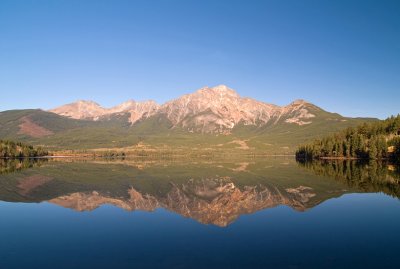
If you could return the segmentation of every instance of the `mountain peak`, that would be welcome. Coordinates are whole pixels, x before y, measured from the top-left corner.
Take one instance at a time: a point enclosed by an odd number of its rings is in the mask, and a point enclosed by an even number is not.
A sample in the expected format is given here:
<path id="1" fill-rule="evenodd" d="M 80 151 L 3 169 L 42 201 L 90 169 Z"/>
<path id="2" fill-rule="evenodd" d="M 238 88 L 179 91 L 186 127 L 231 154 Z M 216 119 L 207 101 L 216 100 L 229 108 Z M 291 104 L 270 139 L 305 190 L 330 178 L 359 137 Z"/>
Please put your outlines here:
<path id="1" fill-rule="evenodd" d="M 289 104 L 291 105 L 302 105 L 310 103 L 308 102 L 303 99 L 298 99 L 294 100 L 294 101 Z"/>
<path id="2" fill-rule="evenodd" d="M 70 104 L 90 105 L 93 105 L 101 107 L 100 106 L 98 103 L 91 100 L 78 100 Z"/>
<path id="3" fill-rule="evenodd" d="M 225 85 L 221 84 L 222 85 L 218 85 L 214 87 L 212 87 L 213 90 L 221 92 L 233 92 L 237 93 L 234 90 Z"/>
<path id="4" fill-rule="evenodd" d="M 139 102 L 132 99 L 110 108 L 104 108 L 95 102 L 84 100 L 79 100 L 75 103 L 69 104 L 50 111 L 65 116 L 77 119 L 106 120 L 111 119 L 110 115 L 117 114 L 129 114 L 129 123 L 133 124 L 138 121 L 146 119 L 156 114 L 164 115 L 174 128 L 178 126 L 190 131 L 228 133 L 239 124 L 257 126 L 261 126 L 269 124 L 276 124 L 281 121 L 301 125 L 312 123 L 311 118 L 316 116 L 309 111 L 309 103 L 302 99 L 298 99 L 286 106 L 282 107 L 265 103 L 249 98 L 243 98 L 234 90 L 225 85 L 221 84 L 213 87 L 204 87 L 194 92 L 185 95 L 161 105 L 152 100 L 148 100 Z"/>
<path id="5" fill-rule="evenodd" d="M 105 109 L 103 108 L 97 103 L 93 101 L 85 100 L 76 100 L 78 101 L 68 104 L 64 105 L 60 107 L 55 108 L 51 110 L 50 111 L 57 114 L 68 117 L 76 119 L 80 119 L 91 118 L 104 113 Z"/>
<path id="6" fill-rule="evenodd" d="M 108 110 L 110 110 L 114 112 L 112 113 L 120 112 L 124 111 L 136 105 L 136 101 L 132 99 L 129 100 L 124 102 L 120 104 L 115 106 Z"/>
<path id="7" fill-rule="evenodd" d="M 209 87 L 207 86 L 200 89 L 196 92 L 201 94 L 205 93 L 208 94 L 227 95 L 239 97 L 239 96 L 236 91 L 230 88 L 225 85 L 218 85 L 214 87 Z"/>
<path id="8" fill-rule="evenodd" d="M 132 124 L 136 121 L 140 119 L 144 116 L 148 117 L 154 113 L 160 106 L 154 101 L 150 100 L 142 102 L 138 102 L 132 99 L 129 100 L 111 108 L 103 108 L 97 103 L 93 101 L 87 100 L 77 100 L 76 102 L 68 104 L 55 108 L 49 111 L 63 116 L 64 116 L 76 119 L 85 119 L 98 120 L 105 116 L 112 114 L 119 113 L 130 113 L 130 121 Z"/>

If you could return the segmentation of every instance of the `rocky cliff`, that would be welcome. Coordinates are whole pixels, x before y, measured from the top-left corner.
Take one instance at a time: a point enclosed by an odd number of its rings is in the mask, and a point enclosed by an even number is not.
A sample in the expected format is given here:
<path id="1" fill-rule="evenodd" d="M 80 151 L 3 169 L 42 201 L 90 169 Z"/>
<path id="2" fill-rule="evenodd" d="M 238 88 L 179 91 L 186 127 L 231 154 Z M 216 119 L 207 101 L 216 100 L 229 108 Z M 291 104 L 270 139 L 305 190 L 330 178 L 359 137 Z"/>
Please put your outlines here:
<path id="1" fill-rule="evenodd" d="M 140 120 L 144 120 L 154 115 L 160 115 L 169 120 L 173 127 L 181 127 L 190 132 L 217 133 L 228 133 L 236 126 L 240 124 L 245 125 L 261 126 L 269 124 L 275 124 L 282 122 L 299 125 L 310 124 L 315 116 L 308 108 L 312 105 L 302 100 L 298 100 L 286 106 L 281 107 L 276 105 L 266 103 L 249 98 L 241 97 L 233 90 L 224 85 L 220 85 L 215 87 L 205 87 L 200 89 L 193 93 L 184 95 L 174 100 L 167 102 L 161 106 L 153 101 L 138 102 L 131 100 L 109 109 L 102 107 L 96 103 L 91 101 L 79 101 L 75 103 L 69 104 L 50 110 L 52 112 L 64 116 L 76 119 L 103 120 L 111 118 L 106 116 L 121 113 L 130 113 L 129 122 L 133 124 Z"/>

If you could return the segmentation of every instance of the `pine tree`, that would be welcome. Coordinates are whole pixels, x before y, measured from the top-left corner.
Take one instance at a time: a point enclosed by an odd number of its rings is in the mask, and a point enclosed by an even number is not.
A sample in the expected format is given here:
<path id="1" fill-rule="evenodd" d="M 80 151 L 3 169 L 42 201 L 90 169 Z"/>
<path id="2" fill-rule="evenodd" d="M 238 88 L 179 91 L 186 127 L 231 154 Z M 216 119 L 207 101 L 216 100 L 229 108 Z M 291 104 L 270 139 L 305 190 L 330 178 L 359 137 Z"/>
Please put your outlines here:
<path id="1" fill-rule="evenodd" d="M 368 146 L 369 147 L 368 154 L 369 159 L 377 159 L 378 151 L 376 144 L 377 144 L 376 141 L 376 137 L 373 136 L 369 141 Z"/>
<path id="2" fill-rule="evenodd" d="M 398 133 L 400 129 L 400 114 L 396 117 L 391 117 L 384 121 L 367 124 L 368 123 L 363 124 L 356 128 L 349 128 L 343 131 L 308 144 L 301 147 L 296 151 L 296 156 L 305 156 L 311 159 L 325 157 L 340 157 L 344 156 L 348 158 L 382 159 L 389 158 L 393 160 L 399 158 L 400 160 L 400 145 Z M 388 152 L 388 146 L 394 147 L 394 152 Z"/>

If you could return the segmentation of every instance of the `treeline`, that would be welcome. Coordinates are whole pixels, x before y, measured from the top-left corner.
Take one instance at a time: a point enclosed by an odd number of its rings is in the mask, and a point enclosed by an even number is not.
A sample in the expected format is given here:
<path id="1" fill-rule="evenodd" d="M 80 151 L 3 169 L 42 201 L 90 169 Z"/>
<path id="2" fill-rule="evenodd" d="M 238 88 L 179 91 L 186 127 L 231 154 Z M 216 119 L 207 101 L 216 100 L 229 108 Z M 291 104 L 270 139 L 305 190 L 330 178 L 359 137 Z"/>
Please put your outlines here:
<path id="1" fill-rule="evenodd" d="M 395 197 L 400 198 L 400 167 L 392 165 L 388 165 L 387 163 L 375 161 L 362 162 L 354 160 L 323 160 L 314 162 L 300 161 L 298 163 L 299 165 L 313 171 L 317 175 L 329 177 L 341 182 L 345 183 L 348 187 L 361 190 L 367 192 L 382 192 Z"/>
<path id="2" fill-rule="evenodd" d="M 46 156 L 50 153 L 47 151 L 40 147 L 35 148 L 35 147 L 20 142 L 16 142 L 7 140 L 0 140 L 0 158 L 18 158 L 37 157 Z"/>
<path id="3" fill-rule="evenodd" d="M 400 163 L 400 115 L 393 116 L 385 120 L 372 123 L 365 123 L 355 128 L 350 127 L 333 135 L 320 139 L 315 140 L 308 144 L 300 146 L 296 152 L 296 158 L 308 160 L 324 158 L 368 159 L 389 159 L 394 162 Z"/>

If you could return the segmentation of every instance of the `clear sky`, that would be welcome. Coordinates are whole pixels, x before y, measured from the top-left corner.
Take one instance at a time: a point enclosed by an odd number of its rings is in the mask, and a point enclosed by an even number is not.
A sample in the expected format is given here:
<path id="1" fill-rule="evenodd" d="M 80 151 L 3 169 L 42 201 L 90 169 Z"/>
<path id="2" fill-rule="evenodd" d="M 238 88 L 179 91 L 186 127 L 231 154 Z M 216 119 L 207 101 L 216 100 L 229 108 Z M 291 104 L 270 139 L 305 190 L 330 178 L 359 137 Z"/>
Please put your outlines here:
<path id="1" fill-rule="evenodd" d="M 400 1 L 337 0 L 333 1 L 281 0 L 250 1 L 219 0 L 183 1 L 167 0 L 162 1 L 78 0 L 0 0 L 0 110 L 20 108 L 40 108 L 47 109 L 80 99 L 91 99 L 108 108 L 128 99 L 140 100 L 153 99 L 161 103 L 202 87 L 224 84 L 236 90 L 241 95 L 284 106 L 295 99 L 305 99 L 329 111 L 337 112 L 347 116 L 369 116 L 383 118 L 392 114 L 400 113 Z"/>

